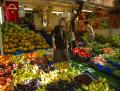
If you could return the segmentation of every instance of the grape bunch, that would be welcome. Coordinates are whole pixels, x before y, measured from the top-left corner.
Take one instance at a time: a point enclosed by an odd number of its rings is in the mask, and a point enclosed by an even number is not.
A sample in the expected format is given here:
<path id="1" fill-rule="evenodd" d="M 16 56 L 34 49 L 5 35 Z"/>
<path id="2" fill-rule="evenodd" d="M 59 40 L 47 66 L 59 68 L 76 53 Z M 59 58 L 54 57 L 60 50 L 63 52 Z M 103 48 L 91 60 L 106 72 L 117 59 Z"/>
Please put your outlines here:
<path id="1" fill-rule="evenodd" d="M 26 83 L 22 85 L 21 84 L 17 84 L 14 88 L 14 91 L 36 91 L 37 89 L 42 87 L 41 79 L 33 79 L 29 81 L 26 81 Z"/>
<path id="2" fill-rule="evenodd" d="M 74 84 L 69 82 L 65 80 L 61 80 L 56 83 L 51 83 L 47 85 L 46 90 L 47 91 L 74 91 L 75 89 L 75 85 Z"/>

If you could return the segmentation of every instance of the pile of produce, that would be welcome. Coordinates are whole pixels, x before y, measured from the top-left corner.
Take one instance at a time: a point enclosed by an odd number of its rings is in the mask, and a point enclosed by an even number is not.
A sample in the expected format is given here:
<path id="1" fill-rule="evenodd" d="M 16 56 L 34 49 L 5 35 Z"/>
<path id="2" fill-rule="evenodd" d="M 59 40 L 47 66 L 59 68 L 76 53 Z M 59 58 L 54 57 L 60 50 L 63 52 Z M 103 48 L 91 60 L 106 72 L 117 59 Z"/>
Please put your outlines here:
<path id="1" fill-rule="evenodd" d="M 41 67 L 38 65 L 50 65 L 48 64 L 52 62 L 52 60 L 51 55 L 46 55 L 47 50 L 38 50 L 38 51 L 30 53 L 25 53 L 18 55 L 8 55 L 4 56 L 0 55 L 0 91 L 13 91 L 13 86 L 17 87 L 17 85 L 22 85 L 28 81 L 35 79 L 37 79 L 41 76 L 40 75 L 41 70 L 40 72 Z M 49 67 L 50 71 L 52 68 L 53 67 Z M 43 69 L 45 69 L 44 66 Z M 19 91 L 18 89 L 17 91 Z M 33 91 L 32 89 L 31 91 Z"/>
<path id="2" fill-rule="evenodd" d="M 74 78 L 75 82 L 76 85 L 79 86 L 82 84 L 89 85 L 92 81 L 92 80 L 88 75 L 82 74 L 83 75 L 79 75 Z"/>
<path id="3" fill-rule="evenodd" d="M 106 39 L 109 44 L 110 42 L 111 46 L 118 48 L 120 48 L 120 36 L 108 36 L 110 37 L 106 37 L 108 38 Z"/>
<path id="4" fill-rule="evenodd" d="M 14 70 L 14 76 L 13 74 L 14 78 L 14 85 L 19 84 L 23 84 L 25 81 L 38 78 L 39 77 L 38 70 L 38 66 L 32 65 L 26 65 L 28 64 L 24 65 L 21 69 L 18 69 Z"/>
<path id="5" fill-rule="evenodd" d="M 101 35 L 96 35 L 95 40 L 97 42 L 101 44 L 105 44 L 109 43 L 110 45 L 110 46 L 118 48 L 120 48 L 120 36 L 115 35 L 114 37 L 114 35 L 106 37 L 105 37 Z"/>
<path id="6" fill-rule="evenodd" d="M 12 60 L 12 56 L 8 56 L 10 55 L 6 56 L 0 56 L 0 91 L 12 91 L 13 89 L 13 79 L 12 70 L 17 67 L 14 65 L 16 65 Z"/>
<path id="7" fill-rule="evenodd" d="M 105 65 L 107 62 L 102 55 L 100 55 L 95 57 L 91 60 L 91 61 L 95 63 L 96 64 L 98 64 Z"/>
<path id="8" fill-rule="evenodd" d="M 115 89 L 111 89 L 108 83 L 107 84 L 107 80 L 105 78 L 101 78 L 100 76 L 99 80 L 96 80 L 92 82 L 88 85 L 86 85 L 82 84 L 81 87 L 83 90 L 84 91 L 115 91 Z"/>
<path id="9" fill-rule="evenodd" d="M 21 69 L 16 69 L 14 73 L 14 85 L 15 91 L 20 91 L 18 90 L 23 89 L 22 91 L 27 90 L 25 89 L 29 89 L 29 91 L 33 91 L 37 89 L 40 89 L 47 85 L 47 84 L 54 83 L 59 82 L 57 81 L 64 80 L 70 82 L 71 82 L 74 77 L 79 74 L 80 74 L 80 71 L 77 70 L 73 68 L 69 68 L 69 66 L 67 69 L 67 65 L 69 65 L 69 63 L 65 62 L 63 62 L 59 64 L 63 64 L 62 65 L 61 69 L 59 66 L 61 65 L 56 64 L 58 68 L 54 69 L 55 70 L 50 70 L 47 72 L 46 72 L 41 69 L 40 69 L 35 65 L 27 65 L 29 64 L 24 65 Z M 66 68 L 64 68 L 65 66 Z M 30 87 L 31 85 L 31 89 Z M 43 90 L 39 90 L 41 91 Z"/>
<path id="10" fill-rule="evenodd" d="M 104 48 L 102 49 L 103 53 L 107 53 L 110 54 L 114 52 L 112 48 Z"/>
<path id="11" fill-rule="evenodd" d="M 79 48 L 73 48 L 72 51 L 74 55 L 78 55 L 79 56 L 88 58 L 92 56 L 92 54 L 87 52 L 83 49 Z"/>
<path id="12" fill-rule="evenodd" d="M 14 91 L 36 91 L 37 89 L 42 87 L 42 85 L 40 81 L 40 77 L 39 79 L 34 79 L 26 81 L 25 84 L 21 85 L 23 84 L 18 84 L 15 86 L 14 87 Z M 42 90 L 41 89 L 41 91 L 42 91 Z"/>
<path id="13" fill-rule="evenodd" d="M 4 25 L 3 32 L 3 48 L 5 53 L 13 53 L 19 51 L 26 52 L 30 50 L 41 49 L 45 49 L 49 47 L 49 45 L 45 43 L 47 42 L 45 40 L 40 34 L 36 34 L 35 32 L 28 29 L 21 28 L 21 27 L 15 24 L 7 23 Z"/>
<path id="14" fill-rule="evenodd" d="M 46 51 L 42 50 L 38 50 L 38 51 L 30 53 L 26 53 L 18 55 L 12 56 L 10 55 L 2 57 L 2 56 L 1 56 L 1 60 L 3 60 L 2 58 L 3 58 L 9 61 L 10 62 L 2 61 L 0 61 L 4 63 L 5 62 L 9 65 L 11 65 L 15 67 L 13 68 L 12 66 L 11 70 L 9 66 L 8 65 L 7 69 L 3 69 L 5 70 L 1 72 L 5 72 L 3 75 L 10 78 L 11 76 L 12 86 L 9 86 L 13 88 L 14 85 L 14 91 L 20 91 L 18 90 L 25 91 L 27 90 L 32 91 L 36 91 L 38 89 L 45 88 L 45 87 L 47 84 L 59 82 L 60 80 L 64 80 L 70 82 L 71 82 L 74 77 L 79 74 L 80 74 L 80 71 L 75 69 L 76 68 L 71 68 L 71 67 L 70 63 L 65 61 L 65 62 L 54 63 L 54 62 L 48 60 L 48 62 L 46 59 L 52 59 L 47 56 L 49 55 L 45 55 L 46 53 Z M 4 84 L 8 84 L 7 80 Z M 8 90 L 3 90 L 6 91 Z M 50 66 L 49 64 L 50 62 Z M 13 71 L 13 75 L 12 73 Z M 1 74 L 2 77 L 2 73 Z M 9 79 L 8 81 L 10 81 Z M 8 91 L 10 91 L 9 89 Z M 44 58 L 45 57 L 45 60 Z M 41 63 L 42 62 L 44 63 Z"/>
<path id="15" fill-rule="evenodd" d="M 106 79 L 101 77 L 97 80 L 92 80 L 90 77 L 88 78 L 83 77 L 85 78 L 83 79 L 82 80 L 83 76 L 82 78 L 80 74 L 79 76 L 75 77 L 75 79 L 71 82 L 70 82 L 66 80 L 60 80 L 56 82 L 51 82 L 53 83 L 48 84 L 44 87 L 39 88 L 35 91 L 115 91 L 115 89 L 111 88 L 108 83 Z M 88 82 L 87 85 L 81 82 L 81 81 L 85 82 L 86 80 Z"/>
<path id="16" fill-rule="evenodd" d="M 84 62 L 88 61 L 88 59 L 92 57 L 92 53 L 86 51 L 85 49 L 81 48 L 73 48 L 72 51 L 72 57 L 75 58 L 79 58 L 79 60 Z"/>
<path id="17" fill-rule="evenodd" d="M 117 50 L 113 50 L 115 51 L 109 54 L 101 54 L 103 55 L 105 59 L 110 60 L 114 62 L 120 63 L 120 50 L 119 49 L 115 49 Z"/>
<path id="18" fill-rule="evenodd" d="M 93 83 L 92 82 L 93 80 L 89 77 L 82 74 L 81 75 L 81 70 L 77 69 L 68 62 L 65 61 L 63 62 L 54 63 L 54 62 L 49 65 L 49 63 L 47 64 L 44 59 L 41 59 L 45 55 L 46 51 L 40 50 L 39 51 L 30 53 L 26 53 L 14 56 L 9 55 L 7 56 L 1 56 L 1 60 L 9 60 L 9 63 L 8 61 L 4 63 L 4 61 L 0 61 L 2 62 L 1 68 L 0 79 L 0 85 L 2 85 L 2 88 L 0 89 L 6 89 L 2 91 L 12 91 L 13 87 L 14 89 L 14 91 L 52 91 L 54 88 L 54 91 L 79 91 L 77 90 L 83 91 L 87 88 L 86 86 L 90 87 L 88 86 Z M 38 62 L 40 61 L 44 60 L 42 64 Z M 92 84 L 90 88 L 93 88 Z M 86 91 L 90 91 L 92 90 L 88 90 Z M 82 67 L 79 68 L 82 69 Z M 95 86 L 97 84 L 96 82 Z M 105 87 L 104 87 L 105 89 L 107 88 Z M 37 61 L 35 61 L 36 59 Z M 12 73 L 13 71 L 13 75 Z M 39 64 L 41 65 L 38 65 Z"/>
<path id="19" fill-rule="evenodd" d="M 46 62 L 51 62 L 52 60 L 52 56 L 50 55 L 46 55 L 47 50 L 37 50 L 39 51 L 28 53 L 26 53 L 18 55 L 13 56 L 13 58 L 14 62 L 17 62 L 17 64 L 32 63 L 30 64 L 39 64 L 37 65 L 48 63 Z"/>

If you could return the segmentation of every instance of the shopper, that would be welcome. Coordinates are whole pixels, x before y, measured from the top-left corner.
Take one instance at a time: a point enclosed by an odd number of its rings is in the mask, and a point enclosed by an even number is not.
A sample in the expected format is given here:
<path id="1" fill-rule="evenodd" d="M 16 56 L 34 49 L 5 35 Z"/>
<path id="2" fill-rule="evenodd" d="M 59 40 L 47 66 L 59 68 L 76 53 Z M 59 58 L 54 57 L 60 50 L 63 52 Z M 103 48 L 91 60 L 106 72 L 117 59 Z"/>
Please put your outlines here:
<path id="1" fill-rule="evenodd" d="M 69 49 L 77 47 L 76 46 L 76 40 L 75 35 L 73 31 L 67 31 L 66 36 L 67 36 L 67 40 L 69 45 Z"/>
<path id="2" fill-rule="evenodd" d="M 90 25 L 88 21 L 85 21 L 84 23 L 86 27 L 86 31 L 88 32 L 88 42 L 92 42 L 95 38 L 95 34 L 93 29 L 91 25 Z"/>
<path id="3" fill-rule="evenodd" d="M 57 61 L 67 61 L 67 54 L 66 50 L 67 46 L 67 40 L 65 32 L 66 34 L 65 20 L 65 18 L 61 18 L 59 21 L 59 24 L 58 25 L 54 27 L 53 34 L 53 41 L 54 55 L 54 60 Z"/>

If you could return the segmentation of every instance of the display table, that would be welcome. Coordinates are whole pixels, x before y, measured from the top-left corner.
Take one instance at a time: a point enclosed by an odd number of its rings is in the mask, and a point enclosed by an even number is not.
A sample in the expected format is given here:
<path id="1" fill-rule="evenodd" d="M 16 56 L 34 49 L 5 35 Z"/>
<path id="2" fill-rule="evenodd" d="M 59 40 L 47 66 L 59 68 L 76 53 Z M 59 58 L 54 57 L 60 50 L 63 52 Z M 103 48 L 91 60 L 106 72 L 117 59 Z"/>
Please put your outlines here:
<path id="1" fill-rule="evenodd" d="M 78 69 L 83 72 L 88 71 L 95 77 L 97 78 L 102 77 L 103 77 L 107 78 L 109 85 L 117 89 L 118 89 L 120 88 L 120 81 L 116 79 L 105 74 L 104 73 L 92 68 L 88 65 L 84 63 L 78 62 L 78 60 L 71 60 L 72 66 L 77 68 Z M 118 91 L 119 91 L 120 90 L 118 90 Z"/>

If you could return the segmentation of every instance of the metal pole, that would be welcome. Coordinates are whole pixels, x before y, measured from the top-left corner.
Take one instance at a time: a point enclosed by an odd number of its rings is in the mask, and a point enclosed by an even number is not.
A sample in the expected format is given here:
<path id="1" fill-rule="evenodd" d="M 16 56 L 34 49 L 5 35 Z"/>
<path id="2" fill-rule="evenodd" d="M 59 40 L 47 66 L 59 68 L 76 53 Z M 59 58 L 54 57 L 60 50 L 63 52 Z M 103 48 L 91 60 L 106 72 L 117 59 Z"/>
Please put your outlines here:
<path id="1" fill-rule="evenodd" d="M 5 54 L 3 52 L 3 48 L 2 37 L 2 33 L 1 29 L 2 31 L 1 26 L 0 24 L 0 47 L 1 55 Z"/>
<path id="2" fill-rule="evenodd" d="M 3 55 L 4 54 L 3 49 L 2 34 L 2 26 L 4 18 L 3 17 L 3 9 L 1 5 L 0 7 L 0 47 L 1 55 Z"/>

